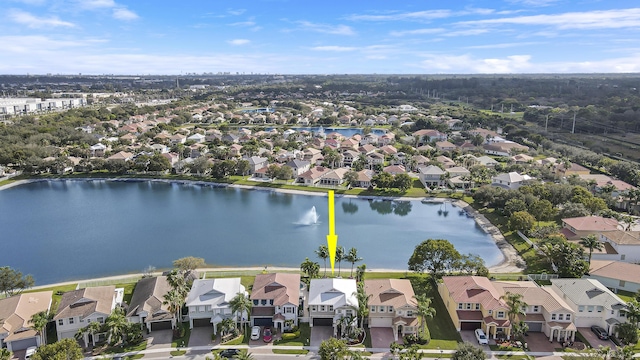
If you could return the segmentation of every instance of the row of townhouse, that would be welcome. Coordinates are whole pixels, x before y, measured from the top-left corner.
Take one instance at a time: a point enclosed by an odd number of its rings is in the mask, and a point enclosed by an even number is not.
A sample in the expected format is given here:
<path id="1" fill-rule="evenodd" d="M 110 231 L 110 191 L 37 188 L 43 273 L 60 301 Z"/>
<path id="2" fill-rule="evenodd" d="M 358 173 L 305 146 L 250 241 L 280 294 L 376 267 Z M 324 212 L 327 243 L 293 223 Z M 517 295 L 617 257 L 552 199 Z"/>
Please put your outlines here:
<path id="1" fill-rule="evenodd" d="M 438 284 L 438 291 L 441 296 L 451 318 L 458 331 L 481 329 L 492 338 L 511 336 L 512 325 L 508 317 L 509 307 L 503 299 L 504 294 L 520 294 L 527 305 L 524 310 L 525 316 L 522 320 L 527 324 L 530 332 L 543 332 L 550 341 L 573 341 L 579 328 L 586 328 L 596 325 L 606 329 L 609 334 L 613 334 L 617 325 L 626 321 L 625 311 L 626 303 L 605 286 L 595 279 L 551 279 L 551 286 L 540 286 L 531 281 L 492 281 L 485 277 L 469 276 L 446 276 Z"/>

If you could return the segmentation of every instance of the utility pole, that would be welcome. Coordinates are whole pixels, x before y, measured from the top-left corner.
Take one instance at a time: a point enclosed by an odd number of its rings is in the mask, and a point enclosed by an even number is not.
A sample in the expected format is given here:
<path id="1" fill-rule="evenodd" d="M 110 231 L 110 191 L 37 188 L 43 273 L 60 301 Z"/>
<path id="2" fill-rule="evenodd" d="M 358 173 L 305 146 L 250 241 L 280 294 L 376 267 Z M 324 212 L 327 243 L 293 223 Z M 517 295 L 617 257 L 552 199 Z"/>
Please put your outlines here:
<path id="1" fill-rule="evenodd" d="M 573 123 L 572 129 L 571 133 L 574 134 L 575 132 L 576 115 L 576 112 L 574 112 Z"/>

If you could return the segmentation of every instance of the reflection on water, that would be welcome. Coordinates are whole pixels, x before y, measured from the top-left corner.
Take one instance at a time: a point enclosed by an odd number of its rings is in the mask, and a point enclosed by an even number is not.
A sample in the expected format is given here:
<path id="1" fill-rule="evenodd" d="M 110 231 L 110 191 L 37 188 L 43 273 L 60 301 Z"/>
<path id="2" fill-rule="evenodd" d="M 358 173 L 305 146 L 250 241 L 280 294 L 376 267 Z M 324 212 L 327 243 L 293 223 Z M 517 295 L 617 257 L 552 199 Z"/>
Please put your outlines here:
<path id="1" fill-rule="evenodd" d="M 382 215 L 393 214 L 401 216 L 407 216 L 411 211 L 413 206 L 411 201 L 399 201 L 377 200 L 369 200 L 369 204 L 371 209 Z"/>

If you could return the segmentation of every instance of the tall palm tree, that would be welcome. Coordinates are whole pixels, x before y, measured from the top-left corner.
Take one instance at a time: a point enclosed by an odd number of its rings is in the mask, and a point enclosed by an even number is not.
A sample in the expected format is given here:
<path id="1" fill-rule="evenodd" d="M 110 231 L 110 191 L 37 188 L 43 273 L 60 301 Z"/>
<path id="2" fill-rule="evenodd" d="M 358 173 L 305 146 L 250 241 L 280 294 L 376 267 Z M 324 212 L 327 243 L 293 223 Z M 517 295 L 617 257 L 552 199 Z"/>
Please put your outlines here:
<path id="1" fill-rule="evenodd" d="M 222 335 L 225 335 L 231 333 L 235 328 L 235 321 L 230 318 L 226 318 L 221 321 L 220 326 L 221 324 L 221 331 Z"/>
<path id="2" fill-rule="evenodd" d="M 324 275 L 322 276 L 326 277 L 327 265 L 327 260 L 330 256 L 329 252 L 328 247 L 327 245 L 320 245 L 319 248 L 315 250 L 315 254 L 321 259 L 324 261 Z"/>
<path id="3" fill-rule="evenodd" d="M 336 249 L 335 260 L 338 264 L 339 268 L 339 273 L 338 275 L 340 278 L 341 274 L 341 263 L 345 258 L 345 252 L 344 247 L 340 246 L 337 246 Z"/>
<path id="4" fill-rule="evenodd" d="M 523 300 L 523 295 L 519 294 L 507 292 L 499 298 L 504 301 L 508 308 L 507 314 L 510 322 L 511 326 L 517 322 L 519 322 L 520 315 L 525 315 L 525 309 L 528 305 Z"/>
<path id="5" fill-rule="evenodd" d="M 364 282 L 357 282 L 357 292 L 354 294 L 357 296 L 358 304 L 358 316 L 360 319 L 360 328 L 364 329 L 364 319 L 368 316 L 370 312 L 368 302 L 372 295 L 367 295 L 364 286 Z"/>
<path id="6" fill-rule="evenodd" d="M 233 314 L 240 314 L 241 320 L 240 318 L 241 331 L 245 332 L 244 331 L 244 323 L 249 319 L 244 319 L 243 315 L 246 311 L 247 317 L 251 310 L 252 304 L 251 300 L 246 296 L 242 293 L 238 293 L 229 302 Z"/>
<path id="7" fill-rule="evenodd" d="M 252 360 L 255 358 L 248 352 L 242 352 L 234 357 L 236 358 L 234 359 L 243 360 Z"/>
<path id="8" fill-rule="evenodd" d="M 47 324 L 51 321 L 53 316 L 47 311 L 42 311 L 33 315 L 30 320 L 32 329 L 35 330 L 40 337 L 42 346 L 46 344 L 46 328 Z"/>
<path id="9" fill-rule="evenodd" d="M 175 289 L 172 289 L 165 294 L 163 304 L 169 305 L 169 311 L 175 314 L 176 321 L 180 322 L 180 313 L 185 300 L 185 298 L 180 292 Z"/>
<path id="10" fill-rule="evenodd" d="M 105 324 L 108 330 L 109 338 L 109 342 L 112 344 L 116 344 L 124 339 L 124 334 L 126 327 L 128 323 L 122 309 L 116 308 L 107 318 L 105 321 Z"/>
<path id="11" fill-rule="evenodd" d="M 597 239 L 596 235 L 592 234 L 582 237 L 579 243 L 584 247 L 589 249 L 589 264 L 590 264 L 592 256 L 592 252 L 595 250 L 600 250 L 603 248 L 603 244 Z"/>
<path id="12" fill-rule="evenodd" d="M 346 260 L 352 264 L 351 266 L 351 270 L 350 277 L 353 277 L 353 269 L 356 262 L 362 261 L 362 257 L 358 257 L 357 250 L 355 247 L 352 247 L 348 252 L 345 257 L 345 261 Z"/>
<path id="13" fill-rule="evenodd" d="M 423 294 L 419 295 L 415 295 L 414 297 L 417 301 L 418 305 L 417 309 L 417 313 L 420 318 L 420 330 L 421 334 L 424 334 L 426 325 L 426 318 L 432 318 L 436 315 L 436 311 L 431 305 L 432 298 L 430 298 Z"/>
<path id="14" fill-rule="evenodd" d="M 184 271 L 176 269 L 173 269 L 167 276 L 167 281 L 173 290 L 177 291 L 181 296 L 186 297 L 189 291 L 189 285 L 187 282 L 186 275 Z"/>
<path id="15" fill-rule="evenodd" d="M 627 303 L 625 311 L 626 313 L 627 318 L 630 324 L 631 323 L 637 325 L 640 320 L 640 301 L 639 303 L 637 299 L 632 299 L 627 302 Z"/>

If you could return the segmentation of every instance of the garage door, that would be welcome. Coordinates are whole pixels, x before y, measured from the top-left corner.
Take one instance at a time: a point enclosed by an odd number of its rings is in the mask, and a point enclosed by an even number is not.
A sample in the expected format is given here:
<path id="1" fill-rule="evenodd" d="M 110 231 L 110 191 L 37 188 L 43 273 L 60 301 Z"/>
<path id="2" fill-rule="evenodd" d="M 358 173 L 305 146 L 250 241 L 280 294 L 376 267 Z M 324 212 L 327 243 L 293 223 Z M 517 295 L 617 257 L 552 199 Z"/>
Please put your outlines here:
<path id="1" fill-rule="evenodd" d="M 480 322 L 461 322 L 461 330 L 473 330 L 478 329 L 482 327 Z"/>
<path id="2" fill-rule="evenodd" d="M 212 327 L 213 325 L 210 318 L 205 318 L 203 319 L 193 319 L 193 326 L 196 327 Z"/>
<path id="3" fill-rule="evenodd" d="M 160 322 L 155 322 L 151 323 L 151 331 L 158 330 L 167 330 L 172 329 L 171 322 L 172 321 L 162 321 Z"/>
<path id="4" fill-rule="evenodd" d="M 535 322 L 529 322 L 525 324 L 529 325 L 528 326 L 528 331 L 535 332 L 542 332 L 542 327 L 543 323 Z"/>
<path id="5" fill-rule="evenodd" d="M 267 317 L 269 318 L 253 318 L 253 325 L 256 326 L 262 326 L 273 327 L 274 325 L 271 317 Z"/>
<path id="6" fill-rule="evenodd" d="M 392 318 L 370 318 L 369 326 L 372 327 L 392 327 Z"/>
<path id="7" fill-rule="evenodd" d="M 313 326 L 333 326 L 333 319 L 331 318 L 314 318 L 313 321 Z"/>
<path id="8" fill-rule="evenodd" d="M 11 347 L 13 352 L 26 349 L 29 347 L 33 346 L 37 346 L 37 340 L 34 336 L 33 338 L 26 339 L 13 341 L 11 343 Z"/>

